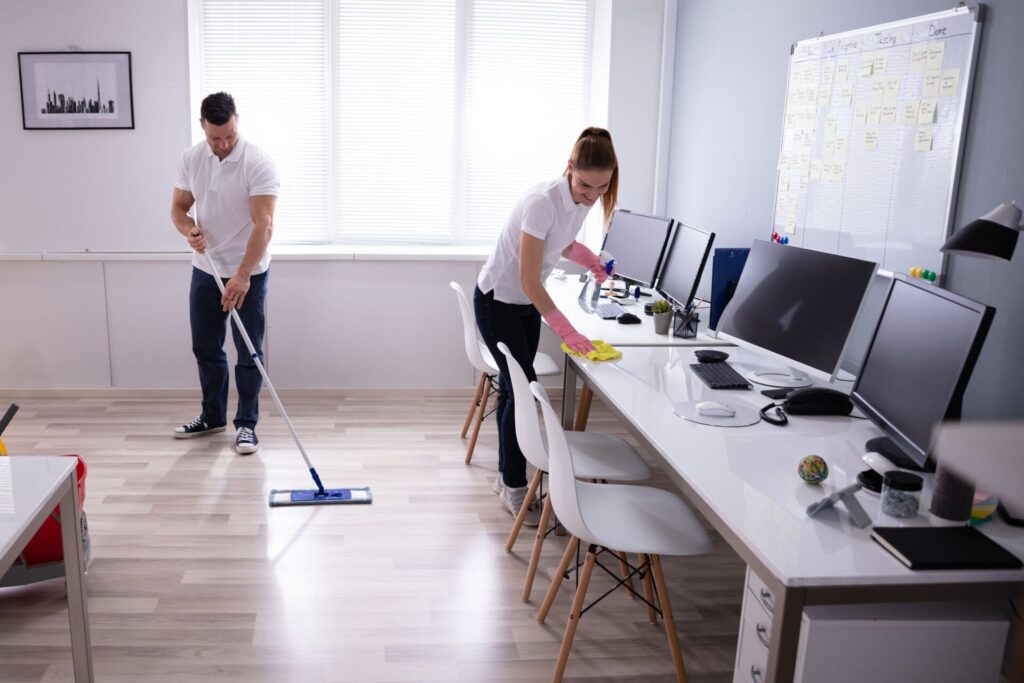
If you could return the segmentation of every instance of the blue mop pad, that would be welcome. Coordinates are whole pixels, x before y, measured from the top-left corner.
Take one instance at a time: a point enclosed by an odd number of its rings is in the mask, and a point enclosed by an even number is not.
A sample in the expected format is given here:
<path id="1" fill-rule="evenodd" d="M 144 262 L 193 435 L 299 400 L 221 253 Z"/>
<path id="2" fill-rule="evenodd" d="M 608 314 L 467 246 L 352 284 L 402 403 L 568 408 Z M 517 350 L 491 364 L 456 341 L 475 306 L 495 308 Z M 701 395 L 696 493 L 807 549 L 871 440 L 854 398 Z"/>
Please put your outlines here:
<path id="1" fill-rule="evenodd" d="M 371 504 L 373 499 L 369 486 L 360 488 L 289 490 L 283 490 L 271 489 L 269 496 L 269 503 L 270 507 L 303 505 L 340 504 Z"/>

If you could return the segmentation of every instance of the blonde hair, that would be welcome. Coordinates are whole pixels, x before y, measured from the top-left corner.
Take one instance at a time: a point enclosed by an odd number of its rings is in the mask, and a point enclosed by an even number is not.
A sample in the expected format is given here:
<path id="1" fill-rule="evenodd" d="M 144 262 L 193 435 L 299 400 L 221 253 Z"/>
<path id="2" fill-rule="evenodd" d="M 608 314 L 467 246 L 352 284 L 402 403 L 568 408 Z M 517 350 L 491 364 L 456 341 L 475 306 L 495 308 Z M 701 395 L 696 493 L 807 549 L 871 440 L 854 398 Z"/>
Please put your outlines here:
<path id="1" fill-rule="evenodd" d="M 606 225 L 610 222 L 617 200 L 619 173 L 617 158 L 609 130 L 597 127 L 588 127 L 582 131 L 574 144 L 570 158 L 571 162 L 562 174 L 569 177 L 573 168 L 584 171 L 604 171 L 611 170 L 612 174 L 607 192 L 601 197 L 602 208 Z"/>

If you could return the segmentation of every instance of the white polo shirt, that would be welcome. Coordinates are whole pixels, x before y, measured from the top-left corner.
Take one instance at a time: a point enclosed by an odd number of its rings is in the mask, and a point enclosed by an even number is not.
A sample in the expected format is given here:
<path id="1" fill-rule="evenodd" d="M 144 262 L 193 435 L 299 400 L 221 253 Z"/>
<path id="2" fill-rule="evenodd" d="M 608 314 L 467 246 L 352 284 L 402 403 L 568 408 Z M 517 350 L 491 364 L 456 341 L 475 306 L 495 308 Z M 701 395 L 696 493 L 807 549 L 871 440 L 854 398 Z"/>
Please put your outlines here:
<path id="1" fill-rule="evenodd" d="M 494 289 L 494 299 L 505 303 L 520 304 L 531 303 L 521 286 L 520 273 L 520 245 L 522 231 L 544 241 L 541 282 L 545 281 L 561 257 L 562 251 L 574 241 L 590 208 L 584 204 L 576 204 L 571 195 L 568 178 L 563 176 L 555 180 L 544 182 L 530 189 L 518 202 L 502 230 L 496 247 L 482 269 L 477 284 L 484 294 Z"/>
<path id="2" fill-rule="evenodd" d="M 223 161 L 219 160 L 205 140 L 183 152 L 178 167 L 175 187 L 190 192 L 195 200 L 194 212 L 197 224 L 201 227 L 210 246 L 209 252 L 224 278 L 234 275 L 244 257 L 248 240 L 254 227 L 254 222 L 251 215 L 249 197 L 279 194 L 280 180 L 272 160 L 257 147 L 240 138 L 231 152 Z M 251 274 L 261 274 L 269 268 L 271 254 L 267 250 Z M 192 262 L 195 267 L 210 274 L 205 256 L 195 253 Z"/>

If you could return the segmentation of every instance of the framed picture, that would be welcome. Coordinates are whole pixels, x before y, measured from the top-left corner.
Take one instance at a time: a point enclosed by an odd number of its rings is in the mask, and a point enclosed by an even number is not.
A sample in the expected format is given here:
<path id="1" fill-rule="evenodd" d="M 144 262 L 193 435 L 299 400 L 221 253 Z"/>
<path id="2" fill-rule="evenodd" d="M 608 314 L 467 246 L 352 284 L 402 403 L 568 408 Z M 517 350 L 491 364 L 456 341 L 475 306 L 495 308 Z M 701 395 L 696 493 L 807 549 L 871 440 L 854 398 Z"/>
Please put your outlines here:
<path id="1" fill-rule="evenodd" d="M 24 129 L 134 129 L 134 123 L 131 78 L 131 52 L 18 52 Z"/>

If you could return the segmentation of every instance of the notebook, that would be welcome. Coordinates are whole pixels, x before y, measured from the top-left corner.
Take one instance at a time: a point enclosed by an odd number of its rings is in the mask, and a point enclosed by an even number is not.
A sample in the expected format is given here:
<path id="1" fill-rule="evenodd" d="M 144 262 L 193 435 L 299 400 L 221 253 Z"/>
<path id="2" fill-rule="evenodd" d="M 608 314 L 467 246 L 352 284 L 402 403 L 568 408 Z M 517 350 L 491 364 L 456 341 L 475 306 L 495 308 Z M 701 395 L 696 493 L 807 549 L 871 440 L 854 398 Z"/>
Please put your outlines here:
<path id="1" fill-rule="evenodd" d="M 874 527 L 871 538 L 911 569 L 1018 569 L 1024 566 L 1020 559 L 973 527 Z"/>

